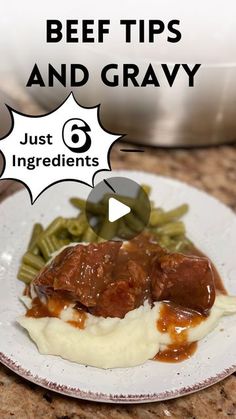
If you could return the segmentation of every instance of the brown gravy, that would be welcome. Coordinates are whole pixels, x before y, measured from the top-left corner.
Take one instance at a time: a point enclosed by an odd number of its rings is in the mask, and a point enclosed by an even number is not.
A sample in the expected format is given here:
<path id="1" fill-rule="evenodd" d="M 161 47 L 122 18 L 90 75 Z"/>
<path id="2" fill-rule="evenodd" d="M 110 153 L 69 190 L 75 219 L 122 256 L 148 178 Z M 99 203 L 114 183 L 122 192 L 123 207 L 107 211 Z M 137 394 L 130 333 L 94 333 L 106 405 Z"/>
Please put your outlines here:
<path id="1" fill-rule="evenodd" d="M 85 312 L 81 311 L 80 315 L 79 315 L 77 320 L 68 320 L 67 323 L 75 327 L 80 329 L 84 329 L 85 327 L 85 323 L 86 317 L 87 317 Z"/>
<path id="2" fill-rule="evenodd" d="M 168 346 L 168 348 L 162 351 L 158 352 L 154 358 L 152 359 L 162 362 L 168 362 L 175 363 L 183 361 L 191 357 L 195 352 L 197 348 L 197 342 L 193 342 L 189 344 L 178 345 L 172 344 Z"/>
<path id="3" fill-rule="evenodd" d="M 31 308 L 27 310 L 26 315 L 28 317 L 40 318 L 45 317 L 58 317 L 63 309 L 67 308 L 70 302 L 66 299 L 60 298 L 59 299 L 57 295 L 57 299 L 52 297 L 48 298 L 46 304 L 43 304 L 41 300 L 37 297 L 33 299 Z M 66 321 L 71 325 L 77 328 L 83 329 L 85 327 L 85 323 L 87 316 L 85 312 L 80 309 L 76 309 L 76 318 L 73 320 Z"/>
<path id="4" fill-rule="evenodd" d="M 177 344 L 182 344 L 186 342 L 188 329 L 197 325 L 201 323 L 205 318 L 202 314 L 192 311 L 194 310 L 185 309 L 171 303 L 163 303 L 160 312 L 160 317 L 157 322 L 157 329 L 161 332 L 169 334 L 173 342 Z"/>
<path id="5" fill-rule="evenodd" d="M 197 348 L 197 342 L 187 343 L 187 332 L 190 327 L 200 324 L 206 317 L 199 313 L 192 310 L 186 309 L 179 307 L 172 303 L 168 302 L 162 306 L 160 313 L 160 318 L 157 322 L 157 329 L 161 332 L 168 332 L 171 337 L 173 344 L 168 345 L 166 349 L 157 353 L 153 359 L 163 362 L 172 362 L 170 363 L 180 362 L 189 358 L 194 354 Z M 223 294 L 228 294 L 223 284 L 220 276 L 215 266 L 211 263 L 214 276 L 215 287 L 217 291 Z M 207 256 L 194 247 L 190 247 L 186 254 L 203 257 Z"/>
<path id="6" fill-rule="evenodd" d="M 212 262 L 211 261 L 212 271 L 213 269 L 214 281 L 216 290 L 222 294 L 227 294 L 227 292 L 224 286 L 221 278 L 216 268 Z M 204 257 L 208 258 L 210 260 L 206 255 L 194 246 L 192 246 L 184 253 L 190 255 Z"/>
<path id="7" fill-rule="evenodd" d="M 185 309 L 174 304 L 166 302 L 162 306 L 160 312 L 160 317 L 157 321 L 157 328 L 160 332 L 169 334 L 173 343 L 169 345 L 165 350 L 158 352 L 154 358 L 156 360 L 167 362 L 178 362 L 188 358 L 194 353 L 197 347 L 197 343 L 190 344 L 187 342 L 188 330 L 191 327 L 193 327 L 201 323 L 206 317 L 201 314 L 190 309 Z"/>

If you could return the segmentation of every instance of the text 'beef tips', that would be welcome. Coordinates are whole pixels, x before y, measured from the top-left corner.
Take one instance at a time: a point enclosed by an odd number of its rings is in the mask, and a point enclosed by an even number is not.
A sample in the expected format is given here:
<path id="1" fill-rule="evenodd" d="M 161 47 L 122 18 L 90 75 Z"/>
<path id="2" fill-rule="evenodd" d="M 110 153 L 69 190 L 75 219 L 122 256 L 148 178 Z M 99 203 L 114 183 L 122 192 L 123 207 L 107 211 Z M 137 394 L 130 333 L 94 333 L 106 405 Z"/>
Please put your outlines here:
<path id="1" fill-rule="evenodd" d="M 213 305 L 215 298 L 214 274 L 210 262 L 207 258 L 180 254 L 169 254 L 158 245 L 142 235 L 127 243 L 111 241 L 98 244 L 78 245 L 66 248 L 49 264 L 40 272 L 33 282 L 36 291 L 38 295 L 50 296 L 63 295 L 84 308 L 92 314 L 105 317 L 124 317 L 126 313 L 138 307 L 148 300 L 150 304 L 156 301 L 168 300 L 174 303 L 206 314 Z"/>

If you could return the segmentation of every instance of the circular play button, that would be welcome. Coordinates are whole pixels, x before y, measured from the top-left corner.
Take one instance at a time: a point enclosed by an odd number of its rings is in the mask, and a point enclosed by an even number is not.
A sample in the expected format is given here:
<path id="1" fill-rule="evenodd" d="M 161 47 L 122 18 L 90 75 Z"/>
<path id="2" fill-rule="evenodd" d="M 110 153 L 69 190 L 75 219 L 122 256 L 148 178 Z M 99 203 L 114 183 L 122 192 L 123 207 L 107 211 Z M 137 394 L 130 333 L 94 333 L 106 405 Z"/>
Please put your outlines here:
<path id="1" fill-rule="evenodd" d="M 112 177 L 103 180 L 94 187 L 90 193 L 86 202 L 86 215 L 90 226 L 99 238 L 99 240 L 130 240 L 143 231 L 149 222 L 150 212 L 151 208 L 149 198 L 143 187 L 137 183 L 130 179 L 122 177 Z"/>

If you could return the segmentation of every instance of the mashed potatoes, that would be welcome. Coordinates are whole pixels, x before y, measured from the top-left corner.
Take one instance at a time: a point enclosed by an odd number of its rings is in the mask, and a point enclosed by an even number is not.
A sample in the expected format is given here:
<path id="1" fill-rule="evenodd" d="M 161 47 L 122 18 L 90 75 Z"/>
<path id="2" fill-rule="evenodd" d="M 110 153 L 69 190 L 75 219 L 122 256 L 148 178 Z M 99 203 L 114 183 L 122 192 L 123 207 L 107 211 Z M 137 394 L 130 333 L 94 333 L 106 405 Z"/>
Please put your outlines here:
<path id="1" fill-rule="evenodd" d="M 152 309 L 147 303 L 146 304 L 126 314 L 123 319 L 117 318 L 106 318 L 98 317 L 88 314 L 84 329 L 75 328 L 66 321 L 73 320 L 76 314 L 74 310 L 70 307 L 61 312 L 60 318 L 32 318 L 23 316 L 18 321 L 22 327 L 26 329 L 42 354 L 48 354 L 57 355 L 74 362 L 101 368 L 131 367 L 141 364 L 155 356 L 159 350 L 172 343 L 171 336 L 167 333 L 162 333 L 158 331 L 156 323 L 160 315 L 160 310 L 163 303 L 157 302 Z M 191 327 L 187 331 L 189 343 L 202 339 L 213 330 L 218 323 L 220 318 L 225 315 L 236 313 L 236 297 L 221 295 L 216 297 L 215 302 L 208 317 L 198 325 Z"/>

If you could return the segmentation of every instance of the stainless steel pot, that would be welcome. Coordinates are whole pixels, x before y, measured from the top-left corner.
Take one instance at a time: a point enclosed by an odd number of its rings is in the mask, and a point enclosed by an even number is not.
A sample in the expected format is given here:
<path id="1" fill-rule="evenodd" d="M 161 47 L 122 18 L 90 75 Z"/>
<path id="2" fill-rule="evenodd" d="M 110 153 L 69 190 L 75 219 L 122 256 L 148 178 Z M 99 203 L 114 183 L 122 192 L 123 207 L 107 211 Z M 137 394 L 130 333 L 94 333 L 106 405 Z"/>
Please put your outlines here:
<path id="1" fill-rule="evenodd" d="M 93 85 L 78 89 L 74 89 L 74 93 L 78 101 L 85 106 L 93 106 L 97 103 L 101 103 L 101 120 L 105 127 L 111 131 L 126 134 L 125 141 L 147 145 L 169 147 L 183 146 L 188 147 L 212 145 L 234 142 L 236 138 L 236 95 L 234 87 L 236 80 L 236 66 L 225 65 L 217 66 L 202 66 L 197 74 L 194 88 L 188 87 L 186 77 L 182 74 L 172 87 L 150 88 L 128 88 L 110 89 L 100 85 L 98 89 Z M 40 91 L 32 88 L 31 93 L 38 102 L 47 110 L 51 110 L 60 104 L 70 91 L 63 89 L 46 90 Z"/>
<path id="2" fill-rule="evenodd" d="M 101 103 L 101 119 L 107 129 L 116 132 L 126 134 L 126 140 L 137 143 L 169 147 L 176 146 L 198 146 L 220 144 L 236 141 L 236 93 L 235 89 L 236 77 L 236 32 L 235 19 L 236 5 L 234 0 L 228 0 L 227 6 L 220 0 L 210 0 L 202 4 L 185 0 L 178 2 L 171 0 L 166 1 L 146 0 L 145 5 L 138 4 L 135 0 L 112 3 L 105 0 L 91 4 L 89 0 L 83 3 L 83 7 L 76 1 L 70 1 L 70 7 L 64 2 L 53 1 L 45 7 L 36 10 L 28 0 L 22 0 L 31 11 L 18 19 L 22 7 L 22 1 L 18 6 L 9 2 L 9 12 L 0 18 L 0 33 L 8 41 L 2 54 L 19 79 L 21 86 L 25 85 L 35 62 L 39 64 L 41 71 L 47 72 L 49 62 L 59 70 L 61 63 L 81 63 L 89 67 L 91 78 L 85 87 L 72 89 L 81 105 L 92 106 Z M 103 66 L 110 63 L 118 63 L 119 67 L 124 63 L 137 63 L 142 74 L 151 62 L 158 71 L 158 63 L 203 63 L 196 76 L 194 87 L 189 87 L 186 75 L 179 73 L 172 87 L 167 86 L 163 76 L 158 74 L 161 87 L 120 87 L 114 88 L 104 86 L 101 82 L 100 73 Z M 46 44 L 45 39 L 45 21 L 50 16 L 61 19 L 65 23 L 66 18 L 92 18 L 96 20 L 100 17 L 111 19 L 111 31 L 104 44 L 69 44 L 64 41 L 56 44 Z M 173 44 L 167 41 L 168 30 L 157 38 L 153 44 L 137 42 L 137 30 L 132 43 L 124 43 L 124 34 L 118 22 L 123 18 L 148 19 L 162 18 L 166 23 L 173 18 L 179 18 L 182 37 L 179 43 Z M 24 88 L 47 110 L 51 110 L 60 104 L 71 90 L 68 76 L 68 88 L 60 87 L 59 82 L 53 87 Z M 8 28 L 11 23 L 14 27 L 10 37 Z M 45 74 L 46 86 L 48 78 Z"/>

